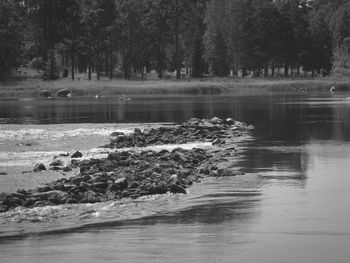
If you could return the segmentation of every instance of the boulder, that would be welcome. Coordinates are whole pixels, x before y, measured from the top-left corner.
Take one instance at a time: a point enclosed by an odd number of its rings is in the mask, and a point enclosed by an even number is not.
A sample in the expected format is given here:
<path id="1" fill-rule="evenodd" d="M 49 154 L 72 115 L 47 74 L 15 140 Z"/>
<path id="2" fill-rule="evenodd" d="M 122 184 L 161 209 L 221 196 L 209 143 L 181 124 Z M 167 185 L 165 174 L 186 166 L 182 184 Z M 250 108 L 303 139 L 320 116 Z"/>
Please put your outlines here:
<path id="1" fill-rule="evenodd" d="M 0 202 L 5 201 L 6 201 L 7 197 L 8 199 L 8 194 L 4 193 L 0 193 Z"/>
<path id="2" fill-rule="evenodd" d="M 122 132 L 114 132 L 110 134 L 111 137 L 115 137 L 122 136 L 125 134 Z"/>
<path id="3" fill-rule="evenodd" d="M 6 212 L 10 209 L 9 208 L 7 205 L 3 204 L 0 203 L 0 213 Z"/>
<path id="4" fill-rule="evenodd" d="M 175 149 L 172 154 L 172 158 L 174 161 L 181 162 L 187 162 L 188 160 L 186 156 L 183 152 L 178 151 Z"/>
<path id="5" fill-rule="evenodd" d="M 183 187 L 176 184 L 172 184 L 174 185 L 171 185 L 170 190 L 171 193 L 176 193 L 187 194 L 186 189 L 183 188 Z"/>
<path id="6" fill-rule="evenodd" d="M 124 177 L 117 179 L 114 183 L 115 187 L 118 189 L 124 189 L 128 187 L 128 182 L 126 178 Z"/>
<path id="7" fill-rule="evenodd" d="M 45 170 L 46 170 L 46 166 L 42 163 L 38 163 L 37 165 L 36 163 L 33 169 L 33 172 L 39 172 Z"/>
<path id="8" fill-rule="evenodd" d="M 68 89 L 61 89 L 57 91 L 57 96 L 60 97 L 69 97 L 71 95 L 71 91 Z"/>
<path id="9" fill-rule="evenodd" d="M 223 120 L 217 117 L 213 117 L 210 121 L 210 123 L 216 125 L 224 123 L 223 122 Z"/>
<path id="10" fill-rule="evenodd" d="M 39 96 L 41 97 L 45 97 L 46 98 L 51 97 L 51 93 L 47 90 L 41 90 L 43 91 L 39 92 Z"/>
<path id="11" fill-rule="evenodd" d="M 23 200 L 17 197 L 8 197 L 6 201 L 5 200 L 4 204 L 10 207 L 21 206 L 23 205 Z"/>
<path id="12" fill-rule="evenodd" d="M 59 160 L 56 160 L 51 163 L 50 162 L 50 166 L 63 166 L 63 161 Z"/>
<path id="13" fill-rule="evenodd" d="M 88 191 L 84 193 L 83 198 L 81 201 L 83 203 L 95 203 L 99 201 L 99 200 L 96 193 L 93 191 Z"/>
<path id="14" fill-rule="evenodd" d="M 235 119 L 229 118 L 228 118 L 225 120 L 226 124 L 233 125 L 235 121 L 233 120 Z"/>
<path id="15" fill-rule="evenodd" d="M 81 158 L 83 156 L 81 152 L 77 151 L 71 155 L 71 157 L 72 159 L 77 158 Z"/>

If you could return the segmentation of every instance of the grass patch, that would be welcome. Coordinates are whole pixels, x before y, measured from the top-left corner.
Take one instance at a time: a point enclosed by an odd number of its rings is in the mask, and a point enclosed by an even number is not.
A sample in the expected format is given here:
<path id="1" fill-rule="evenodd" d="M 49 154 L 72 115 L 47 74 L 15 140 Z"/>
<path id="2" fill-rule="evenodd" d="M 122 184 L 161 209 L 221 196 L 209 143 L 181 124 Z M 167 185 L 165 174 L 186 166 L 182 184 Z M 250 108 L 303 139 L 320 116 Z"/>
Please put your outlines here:
<path id="1" fill-rule="evenodd" d="M 277 92 L 282 91 L 294 91 L 299 89 L 303 89 L 324 91 L 333 86 L 340 90 L 350 90 L 350 78 L 331 78 L 297 79 L 239 79 L 217 78 L 182 80 L 177 81 L 173 80 L 148 80 L 144 81 L 110 80 L 91 81 L 83 80 L 73 80 L 44 81 L 37 79 L 30 79 L 19 81 L 4 82 L 0 83 L 0 97 L 35 97 L 43 90 L 49 90 L 54 97 L 56 93 L 59 89 L 67 88 L 71 90 L 74 96 L 93 96 L 99 93 L 103 96 L 113 95 L 118 97 L 122 94 L 159 94 L 180 93 L 203 94 L 215 94 L 224 92 L 251 89 L 257 89 L 262 92 L 267 91 Z"/>

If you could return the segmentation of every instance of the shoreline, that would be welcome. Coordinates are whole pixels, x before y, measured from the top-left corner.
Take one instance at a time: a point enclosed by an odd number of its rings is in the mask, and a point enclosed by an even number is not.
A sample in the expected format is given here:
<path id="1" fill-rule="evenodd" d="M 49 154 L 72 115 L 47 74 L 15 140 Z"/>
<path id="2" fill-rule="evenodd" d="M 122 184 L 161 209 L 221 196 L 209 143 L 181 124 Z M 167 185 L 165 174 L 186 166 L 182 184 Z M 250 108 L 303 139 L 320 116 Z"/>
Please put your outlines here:
<path id="1" fill-rule="evenodd" d="M 63 178 L 37 187 L 31 190 L 18 190 L 14 193 L 0 193 L 0 212 L 5 212 L 17 207 L 31 208 L 52 205 L 102 202 L 106 201 L 119 200 L 126 197 L 133 198 L 156 194 L 175 193 L 186 194 L 188 187 L 206 177 L 214 177 L 235 176 L 241 173 L 231 166 L 237 156 L 235 139 L 249 132 L 252 127 L 232 119 L 222 120 L 216 117 L 210 120 L 192 119 L 180 125 L 170 126 L 163 126 L 142 131 L 137 128 L 130 134 L 117 133 L 105 147 L 117 150 L 109 154 L 107 158 L 82 160 L 72 158 L 71 164 L 64 168 L 58 159 L 50 166 L 58 171 L 80 168 L 79 174 L 69 178 Z M 206 142 L 213 146 L 205 149 L 197 148 L 189 149 L 177 148 L 170 150 L 160 149 L 162 145 L 167 144 L 181 143 Z M 134 147 L 153 146 L 160 146 L 158 151 L 150 149 L 135 152 Z M 133 150 L 123 151 L 128 146 Z"/>
<path id="2" fill-rule="evenodd" d="M 4 82 L 0 82 L 0 98 L 35 97 L 44 90 L 49 91 L 54 98 L 58 90 L 63 89 L 68 89 L 72 92 L 73 96 L 94 96 L 99 93 L 102 96 L 120 96 L 123 94 L 174 94 L 178 93 L 199 94 L 215 94 L 232 91 L 263 92 L 293 91 L 306 89 L 310 91 L 329 91 L 333 85 L 337 90 L 345 91 L 350 90 L 350 78 L 344 77 L 328 77 L 324 78 L 268 79 L 257 78 L 233 79 L 227 78 L 191 79 L 187 80 L 123 80 L 102 80 L 98 81 L 74 80 L 43 81 L 39 79 L 31 79 L 20 81 Z"/>

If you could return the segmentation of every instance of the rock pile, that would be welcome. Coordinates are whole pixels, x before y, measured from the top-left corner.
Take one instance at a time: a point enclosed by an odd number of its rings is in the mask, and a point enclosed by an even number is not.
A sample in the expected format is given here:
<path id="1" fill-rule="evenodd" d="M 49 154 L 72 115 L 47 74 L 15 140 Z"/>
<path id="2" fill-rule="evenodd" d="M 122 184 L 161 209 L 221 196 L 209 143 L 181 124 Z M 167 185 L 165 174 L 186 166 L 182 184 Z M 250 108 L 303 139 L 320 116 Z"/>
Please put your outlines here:
<path id="1" fill-rule="evenodd" d="M 236 171 L 227 167 L 223 168 L 218 167 L 219 160 L 227 161 L 230 157 L 234 158 L 235 154 L 234 148 L 217 151 L 211 151 L 195 148 L 191 150 L 185 150 L 181 148 L 177 148 L 171 151 L 163 150 L 159 152 L 150 150 L 140 152 L 132 151 L 126 151 L 110 153 L 106 159 L 77 160 L 72 158 L 71 168 L 80 167 L 79 175 L 69 178 L 64 178 L 36 188 L 32 190 L 19 190 L 15 193 L 8 194 L 4 193 L 0 194 L 0 213 L 18 206 L 31 207 L 76 203 L 92 203 L 118 199 L 126 197 L 135 198 L 145 195 L 164 194 L 168 192 L 185 194 L 189 186 L 207 176 L 232 176 L 237 175 Z M 116 148 L 142 146 L 164 143 L 184 143 L 194 141 L 205 141 L 209 140 L 215 143 L 219 138 L 221 144 L 233 137 L 241 134 L 249 129 L 247 125 L 229 120 L 222 121 L 216 117 L 210 121 L 193 119 L 181 125 L 173 127 L 162 127 L 148 131 L 141 131 L 137 129 L 130 136 L 120 135 L 107 146 Z M 63 165 L 57 161 L 50 166 L 57 167 Z M 43 170 L 44 166 L 37 169 Z"/>
<path id="2" fill-rule="evenodd" d="M 192 142 L 211 142 L 214 144 L 225 144 L 225 139 L 239 136 L 248 130 L 252 128 L 252 126 L 248 126 L 242 122 L 235 121 L 231 118 L 224 120 L 215 117 L 210 120 L 193 118 L 180 125 L 165 127 L 161 127 L 157 129 L 152 129 L 141 131 L 140 129 L 136 128 L 134 132 L 128 135 L 125 135 L 121 133 L 114 133 L 115 136 L 108 145 L 105 145 L 106 148 L 119 148 L 142 147 L 151 145 L 174 144 L 180 144 Z"/>

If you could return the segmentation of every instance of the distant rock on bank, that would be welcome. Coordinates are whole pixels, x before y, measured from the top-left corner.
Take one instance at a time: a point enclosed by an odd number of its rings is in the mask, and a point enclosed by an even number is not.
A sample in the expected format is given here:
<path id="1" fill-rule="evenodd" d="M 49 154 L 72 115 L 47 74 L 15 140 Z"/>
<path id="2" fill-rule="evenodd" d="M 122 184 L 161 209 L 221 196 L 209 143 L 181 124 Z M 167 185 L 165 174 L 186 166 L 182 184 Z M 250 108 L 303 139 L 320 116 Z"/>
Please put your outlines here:
<path id="1" fill-rule="evenodd" d="M 60 97 L 70 97 L 71 95 L 71 91 L 68 89 L 61 89 L 57 91 L 57 96 Z"/>

